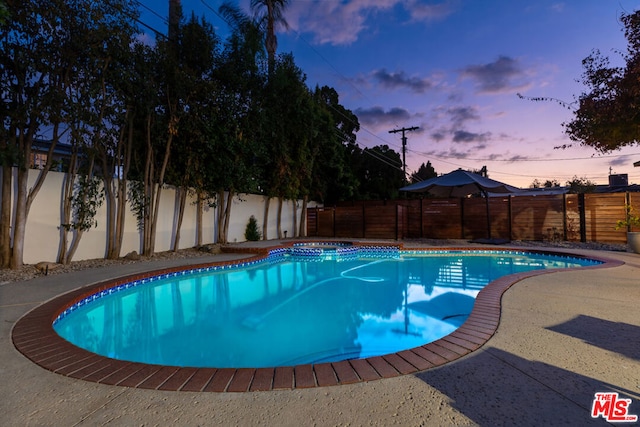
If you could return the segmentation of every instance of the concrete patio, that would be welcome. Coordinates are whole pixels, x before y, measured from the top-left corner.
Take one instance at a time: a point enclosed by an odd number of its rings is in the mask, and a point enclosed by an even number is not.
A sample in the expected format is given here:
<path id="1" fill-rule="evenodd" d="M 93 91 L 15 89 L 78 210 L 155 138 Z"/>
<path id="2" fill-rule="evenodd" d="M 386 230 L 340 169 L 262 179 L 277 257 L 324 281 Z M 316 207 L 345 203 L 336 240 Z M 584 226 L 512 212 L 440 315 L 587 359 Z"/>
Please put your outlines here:
<path id="1" fill-rule="evenodd" d="M 17 351 L 11 342 L 11 329 L 17 320 L 31 309 L 63 292 L 110 278 L 176 265 L 235 259 L 243 255 L 223 254 L 210 257 L 125 265 L 50 276 L 0 286 L 0 422 L 5 426 L 98 425 L 263 425 L 286 426 L 313 425 L 400 425 L 404 426 L 495 425 L 605 425 L 603 418 L 591 419 L 590 412 L 595 393 L 614 391 L 631 400 L 629 414 L 640 414 L 640 256 L 630 253 L 579 251 L 572 252 L 624 261 L 620 267 L 551 273 L 526 279 L 514 285 L 503 296 L 501 321 L 495 335 L 480 349 L 452 363 L 415 374 L 369 382 L 320 388 L 241 393 L 168 392 L 103 385 L 65 377 L 40 368 Z"/>

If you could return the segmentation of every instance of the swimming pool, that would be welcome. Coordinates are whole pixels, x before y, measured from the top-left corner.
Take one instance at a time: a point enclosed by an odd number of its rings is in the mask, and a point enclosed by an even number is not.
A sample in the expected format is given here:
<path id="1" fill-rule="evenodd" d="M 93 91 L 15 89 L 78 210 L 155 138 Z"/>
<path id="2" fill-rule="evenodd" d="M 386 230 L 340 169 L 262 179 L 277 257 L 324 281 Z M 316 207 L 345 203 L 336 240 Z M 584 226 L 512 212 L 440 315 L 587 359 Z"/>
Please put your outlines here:
<path id="1" fill-rule="evenodd" d="M 123 361 L 102 356 L 77 347 L 59 336 L 53 329 L 53 322 L 64 312 L 77 305 L 83 305 L 103 292 L 112 292 L 140 281 L 151 281 L 163 275 L 185 274 L 189 271 L 205 271 L 232 269 L 236 266 L 262 262 L 278 252 L 282 253 L 290 250 L 292 243 L 267 248 L 234 246 L 226 247 L 224 251 L 255 255 L 247 261 L 222 261 L 186 267 L 172 267 L 152 272 L 120 277 L 74 289 L 53 298 L 29 311 L 16 322 L 11 331 L 11 339 L 16 349 L 32 362 L 49 371 L 72 378 L 109 385 L 171 391 L 204 392 L 234 392 L 286 390 L 366 382 L 410 374 L 440 366 L 456 360 L 480 348 L 493 336 L 499 325 L 502 294 L 511 286 L 523 279 L 562 270 L 536 270 L 507 275 L 492 281 L 478 293 L 471 313 L 463 324 L 450 334 L 431 343 L 399 352 L 358 359 L 280 367 L 256 368 L 202 368 L 169 366 Z M 603 258 L 594 253 L 589 258 L 601 263 L 579 269 L 609 268 L 621 265 L 621 261 Z M 473 248 L 457 247 L 444 250 L 467 251 L 474 253 L 494 252 Z M 552 251 L 556 255 L 581 258 L 581 255 Z M 423 248 L 418 250 L 435 253 L 443 252 L 441 248 Z M 403 243 L 391 244 L 395 250 L 404 250 Z M 384 252 L 389 243 L 377 244 Z M 315 241 L 309 249 L 316 250 L 318 245 Z M 352 246 L 362 246 L 364 243 L 354 242 Z M 526 248 L 526 252 L 537 253 Z"/>
<path id="2" fill-rule="evenodd" d="M 208 368 L 260 368 L 324 363 L 375 357 L 419 347 L 451 334 L 465 322 L 471 313 L 478 293 L 489 283 L 501 277 L 530 271 L 597 265 L 599 261 L 569 256 L 516 251 L 450 250 L 405 250 L 392 246 L 359 246 L 346 243 L 314 243 L 272 250 L 266 258 L 232 265 L 162 274 L 112 287 L 90 295 L 66 308 L 55 319 L 54 328 L 58 334 L 78 347 L 113 359 L 168 366 Z"/>

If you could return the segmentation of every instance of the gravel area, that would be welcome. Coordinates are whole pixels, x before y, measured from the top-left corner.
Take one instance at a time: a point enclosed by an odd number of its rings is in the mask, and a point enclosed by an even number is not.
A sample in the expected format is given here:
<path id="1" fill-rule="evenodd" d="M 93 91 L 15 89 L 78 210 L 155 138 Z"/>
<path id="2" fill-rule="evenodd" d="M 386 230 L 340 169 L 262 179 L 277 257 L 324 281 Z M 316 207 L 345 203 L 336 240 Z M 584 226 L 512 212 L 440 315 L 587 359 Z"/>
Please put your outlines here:
<path id="1" fill-rule="evenodd" d="M 46 273 L 50 275 L 62 274 L 94 268 L 117 265 L 155 261 L 166 259 L 181 259 L 197 257 L 219 252 L 219 245 L 208 245 L 201 248 L 192 248 L 175 251 L 159 252 L 150 257 L 139 256 L 136 260 L 131 257 L 125 257 L 113 260 L 103 259 L 97 259 L 77 261 L 73 261 L 67 265 L 57 264 Z M 511 241 L 511 245 L 523 247 L 548 247 L 572 249 L 580 249 L 627 252 L 627 244 L 611 244 L 592 242 L 544 241 Z M 15 282 L 29 280 L 46 274 L 33 265 L 29 264 L 17 269 L 0 269 L 0 285 Z M 410 241 L 413 245 L 436 246 L 463 246 L 469 243 L 465 240 L 445 239 L 415 239 Z"/>

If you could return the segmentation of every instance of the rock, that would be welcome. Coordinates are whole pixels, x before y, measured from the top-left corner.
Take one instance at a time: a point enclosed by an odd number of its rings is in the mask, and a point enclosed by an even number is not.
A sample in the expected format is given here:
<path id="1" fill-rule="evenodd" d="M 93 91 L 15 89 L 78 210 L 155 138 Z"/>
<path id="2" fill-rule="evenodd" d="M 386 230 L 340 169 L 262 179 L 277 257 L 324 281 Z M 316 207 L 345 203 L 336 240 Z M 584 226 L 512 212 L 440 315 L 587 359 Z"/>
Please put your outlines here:
<path id="1" fill-rule="evenodd" d="M 204 252 L 212 254 L 217 254 L 221 253 L 221 250 L 220 245 L 214 244 L 210 244 L 212 245 L 202 245 L 197 247 L 197 251 Z"/>
<path id="2" fill-rule="evenodd" d="M 140 255 L 136 252 L 138 251 L 133 251 L 124 256 L 125 259 L 130 260 L 136 261 L 140 260 Z"/>
<path id="3" fill-rule="evenodd" d="M 36 264 L 35 265 L 36 270 L 37 269 L 41 272 L 46 274 L 46 273 L 60 267 L 62 265 L 60 264 L 49 262 L 40 262 Z"/>

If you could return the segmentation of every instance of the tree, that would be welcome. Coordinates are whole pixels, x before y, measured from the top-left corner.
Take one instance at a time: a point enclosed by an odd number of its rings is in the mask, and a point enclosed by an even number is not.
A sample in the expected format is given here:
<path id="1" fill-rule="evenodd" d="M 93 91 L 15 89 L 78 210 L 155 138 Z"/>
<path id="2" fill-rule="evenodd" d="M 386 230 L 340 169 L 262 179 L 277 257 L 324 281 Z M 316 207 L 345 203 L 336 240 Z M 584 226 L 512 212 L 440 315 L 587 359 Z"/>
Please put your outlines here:
<path id="1" fill-rule="evenodd" d="M 569 193 L 573 194 L 590 193 L 595 192 L 596 184 L 589 180 L 585 177 L 581 178 L 574 176 L 572 179 L 566 182 L 567 187 L 569 187 Z"/>
<path id="2" fill-rule="evenodd" d="M 265 145 L 265 156 L 262 160 L 264 173 L 261 182 L 268 198 L 278 197 L 279 202 L 277 228 L 278 238 L 282 238 L 281 221 L 281 211 L 284 200 L 296 200 L 300 194 L 302 182 L 305 178 L 305 173 L 311 173 L 310 167 L 312 166 L 310 147 L 313 131 L 313 108 L 311 95 L 305 83 L 306 76 L 295 63 L 292 55 L 282 55 L 277 61 L 274 69 L 265 86 L 262 135 L 261 140 Z M 265 211 L 264 223 L 268 222 L 268 211 Z"/>
<path id="3" fill-rule="evenodd" d="M 361 163 L 356 169 L 356 174 L 360 182 L 359 197 L 363 199 L 383 200 L 384 199 L 395 199 L 398 195 L 398 190 L 404 185 L 404 176 L 400 154 L 385 145 L 370 148 L 365 148 L 361 157 Z"/>
<path id="4" fill-rule="evenodd" d="M 287 30 L 288 24 L 284 17 L 284 11 L 290 0 L 251 0 L 251 8 L 254 14 L 254 19 L 262 29 L 265 36 L 265 45 L 268 55 L 268 68 L 269 76 L 274 71 L 275 61 L 275 53 L 277 49 L 277 38 L 275 34 L 277 25 L 281 25 Z"/>
<path id="5" fill-rule="evenodd" d="M 411 183 L 421 182 L 431 178 L 437 177 L 437 174 L 429 160 L 426 164 L 422 163 L 418 170 L 411 175 Z"/>
<path id="6" fill-rule="evenodd" d="M 208 121 L 212 119 L 217 107 L 216 93 L 217 87 L 214 78 L 218 57 L 218 41 L 212 25 L 203 19 L 199 22 L 193 14 L 187 23 L 179 27 L 179 62 L 185 66 L 183 80 L 188 78 L 191 82 L 190 95 L 182 108 L 189 119 L 181 124 L 177 131 L 176 140 L 182 143 L 173 145 L 172 154 L 174 159 L 167 171 L 167 181 L 177 186 L 178 208 L 176 212 L 175 229 L 172 246 L 174 251 L 179 249 L 180 232 L 189 187 L 203 189 L 197 171 L 202 174 L 206 168 L 204 163 L 211 157 L 210 142 L 207 135 L 209 126 Z"/>
<path id="7" fill-rule="evenodd" d="M 264 144 L 258 144 L 264 121 L 264 90 L 265 78 L 262 65 L 264 56 L 261 41 L 261 34 L 254 22 L 240 14 L 234 18 L 236 25 L 225 45 L 214 77 L 218 83 L 216 115 L 209 121 L 210 127 L 209 137 L 215 153 L 207 167 L 206 177 L 203 188 L 215 195 L 219 215 L 217 242 L 226 243 L 232 201 L 236 192 L 259 192 L 259 188 L 263 188 L 259 179 L 263 168 Z M 225 9 L 221 7 L 221 12 L 226 14 Z"/>
<path id="8" fill-rule="evenodd" d="M 23 262 L 24 241 L 26 222 L 31 205 L 47 175 L 52 159 L 52 153 L 72 115 L 65 117 L 68 112 L 70 89 L 82 89 L 77 86 L 80 78 L 88 76 L 85 66 L 88 61 L 92 61 L 92 49 L 96 40 L 95 28 L 106 29 L 99 35 L 111 37 L 122 25 L 129 25 L 137 13 L 126 0 L 115 0 L 108 5 L 101 2 L 80 1 L 72 3 L 60 0 L 34 0 L 17 3 L 11 9 L 11 19 L 3 26 L 0 35 L 0 91 L 2 98 L 0 108 L 3 124 L 0 146 L 3 174 L 2 205 L 0 235 L 0 260 L 3 266 L 19 267 Z M 34 185 L 28 189 L 27 182 L 33 141 L 35 136 L 51 128 L 51 144 L 46 166 L 39 173 Z M 16 192 L 15 215 L 10 215 L 10 192 L 13 176 L 12 169 L 16 166 Z"/>
<path id="9" fill-rule="evenodd" d="M 579 106 L 574 112 L 574 118 L 567 123 L 563 123 L 566 132 L 572 140 L 594 148 L 603 153 L 609 152 L 628 145 L 634 145 L 640 142 L 640 73 L 640 10 L 630 14 L 622 14 L 621 19 L 628 44 L 626 54 L 621 55 L 627 64 L 621 67 L 612 67 L 608 58 L 603 56 L 596 50 L 582 61 L 583 69 L 582 82 L 588 89 L 578 97 Z"/>
<path id="10" fill-rule="evenodd" d="M 360 127 L 358 119 L 353 112 L 347 109 L 339 103 L 339 97 L 336 90 L 327 86 L 315 89 L 314 97 L 319 105 L 323 107 L 318 118 L 320 122 L 315 144 L 318 145 L 318 158 L 314 165 L 312 178 L 313 182 L 311 197 L 326 204 L 333 204 L 338 201 L 352 199 L 358 191 L 359 183 L 355 173 L 355 165 L 360 164 L 362 151 L 356 144 L 356 134 Z M 323 119 L 321 115 L 328 116 Z"/>
<path id="11" fill-rule="evenodd" d="M 555 179 L 549 179 L 542 183 L 537 179 L 535 179 L 530 186 L 530 188 L 551 188 L 560 187 L 560 182 Z"/>

